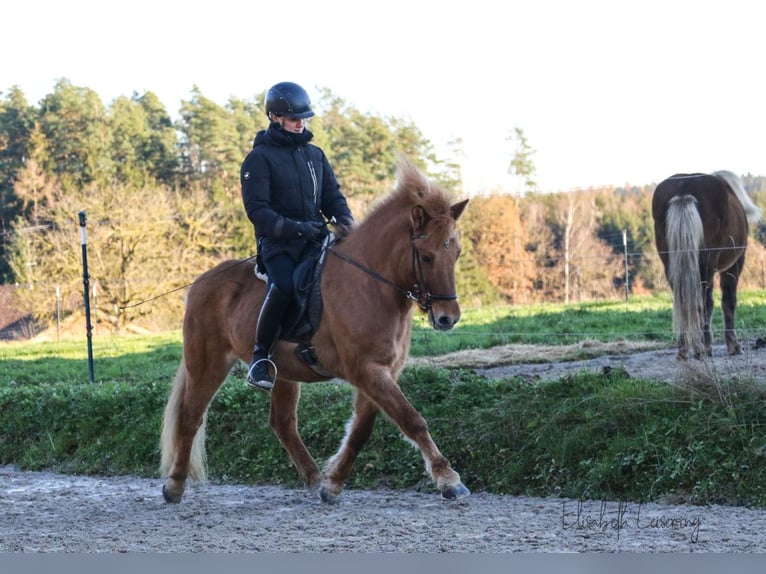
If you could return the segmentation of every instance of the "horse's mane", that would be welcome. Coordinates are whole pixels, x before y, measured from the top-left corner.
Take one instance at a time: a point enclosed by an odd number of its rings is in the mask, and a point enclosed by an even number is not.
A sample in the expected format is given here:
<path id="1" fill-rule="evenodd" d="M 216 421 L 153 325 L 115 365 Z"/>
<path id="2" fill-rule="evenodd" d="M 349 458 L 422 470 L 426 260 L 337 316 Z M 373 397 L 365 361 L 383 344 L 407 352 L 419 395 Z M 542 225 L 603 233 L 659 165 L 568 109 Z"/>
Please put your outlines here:
<path id="1" fill-rule="evenodd" d="M 724 170 L 713 172 L 713 175 L 725 181 L 732 189 L 742 205 L 745 211 L 749 225 L 755 225 L 761 220 L 761 212 L 760 210 L 745 191 L 744 186 L 741 180 L 737 175 L 730 171 Z"/>
<path id="2" fill-rule="evenodd" d="M 405 213 L 409 216 L 410 210 L 416 206 L 420 206 L 436 224 L 439 229 L 451 230 L 452 219 L 450 197 L 440 186 L 428 178 L 410 161 L 405 156 L 400 156 L 396 169 L 396 182 L 391 192 L 376 203 L 364 220 L 392 219 L 396 214 Z"/>

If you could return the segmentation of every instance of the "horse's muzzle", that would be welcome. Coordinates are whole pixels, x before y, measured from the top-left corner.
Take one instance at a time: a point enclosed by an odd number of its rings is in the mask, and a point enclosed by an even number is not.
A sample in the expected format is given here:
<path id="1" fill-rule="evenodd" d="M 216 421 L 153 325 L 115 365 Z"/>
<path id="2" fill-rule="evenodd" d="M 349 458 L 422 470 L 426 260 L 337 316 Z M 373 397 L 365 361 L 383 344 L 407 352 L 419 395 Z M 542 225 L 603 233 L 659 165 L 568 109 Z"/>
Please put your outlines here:
<path id="1" fill-rule="evenodd" d="M 433 329 L 440 331 L 447 331 L 452 329 L 460 320 L 460 315 L 455 315 L 444 313 L 445 314 L 435 313 L 432 308 L 429 313 L 430 322 Z"/>

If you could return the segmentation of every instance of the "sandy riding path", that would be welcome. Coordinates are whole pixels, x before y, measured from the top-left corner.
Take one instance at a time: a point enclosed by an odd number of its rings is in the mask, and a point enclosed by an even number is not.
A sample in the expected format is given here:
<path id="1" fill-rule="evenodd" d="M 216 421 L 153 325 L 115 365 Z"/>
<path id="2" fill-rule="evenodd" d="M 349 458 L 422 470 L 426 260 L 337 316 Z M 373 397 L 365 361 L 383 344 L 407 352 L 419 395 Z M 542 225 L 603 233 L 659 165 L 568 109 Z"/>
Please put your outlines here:
<path id="1" fill-rule="evenodd" d="M 23 472 L 9 466 L 0 468 L 0 552 L 67 553 L 172 553 L 341 552 L 364 553 L 395 552 L 399 553 L 616 552 L 766 552 L 766 510 L 715 506 L 710 507 L 586 502 L 579 508 L 577 501 L 494 495 L 478 492 L 458 502 L 443 501 L 435 492 L 346 490 L 339 506 L 327 506 L 303 490 L 208 483 L 190 485 L 182 504 L 166 505 L 161 496 L 161 480 L 127 476 L 102 478 L 59 475 L 45 472 Z"/>

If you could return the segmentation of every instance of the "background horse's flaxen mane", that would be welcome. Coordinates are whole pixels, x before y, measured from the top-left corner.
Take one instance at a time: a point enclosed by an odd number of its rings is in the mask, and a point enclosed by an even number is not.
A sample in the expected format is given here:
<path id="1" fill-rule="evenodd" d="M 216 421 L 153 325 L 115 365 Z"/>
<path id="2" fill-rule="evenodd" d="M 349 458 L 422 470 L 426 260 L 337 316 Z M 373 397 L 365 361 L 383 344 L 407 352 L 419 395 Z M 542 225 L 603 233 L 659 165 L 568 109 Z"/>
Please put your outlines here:
<path id="1" fill-rule="evenodd" d="M 761 218 L 761 211 L 747 193 L 741 180 L 737 175 L 730 171 L 726 170 L 720 170 L 711 174 L 724 180 L 734 192 L 741 204 L 745 212 L 749 226 L 754 226 L 760 222 Z"/>

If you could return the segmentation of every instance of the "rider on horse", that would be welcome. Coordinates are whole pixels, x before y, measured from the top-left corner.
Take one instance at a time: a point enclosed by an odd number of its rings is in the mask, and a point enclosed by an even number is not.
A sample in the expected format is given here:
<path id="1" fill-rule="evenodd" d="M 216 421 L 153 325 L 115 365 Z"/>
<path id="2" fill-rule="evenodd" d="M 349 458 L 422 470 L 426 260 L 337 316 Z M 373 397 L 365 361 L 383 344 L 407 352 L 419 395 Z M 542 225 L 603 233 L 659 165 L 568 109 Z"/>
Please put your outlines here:
<path id="1" fill-rule="evenodd" d="M 274 385 L 268 369 L 271 349 L 279 334 L 284 314 L 293 296 L 293 270 L 312 247 L 327 235 L 325 219 L 336 221 L 336 233 L 343 236 L 354 223 L 354 219 L 328 160 L 322 149 L 310 142 L 314 135 L 306 128 L 308 119 L 314 115 L 307 92 L 300 85 L 290 82 L 281 82 L 271 87 L 266 94 L 265 110 L 270 122 L 269 127 L 256 135 L 253 148 L 242 163 L 240 174 L 243 201 L 246 212 L 255 229 L 258 257 L 268 277 L 268 291 L 259 315 L 252 360 L 248 369 L 247 383 L 268 393 Z"/>

